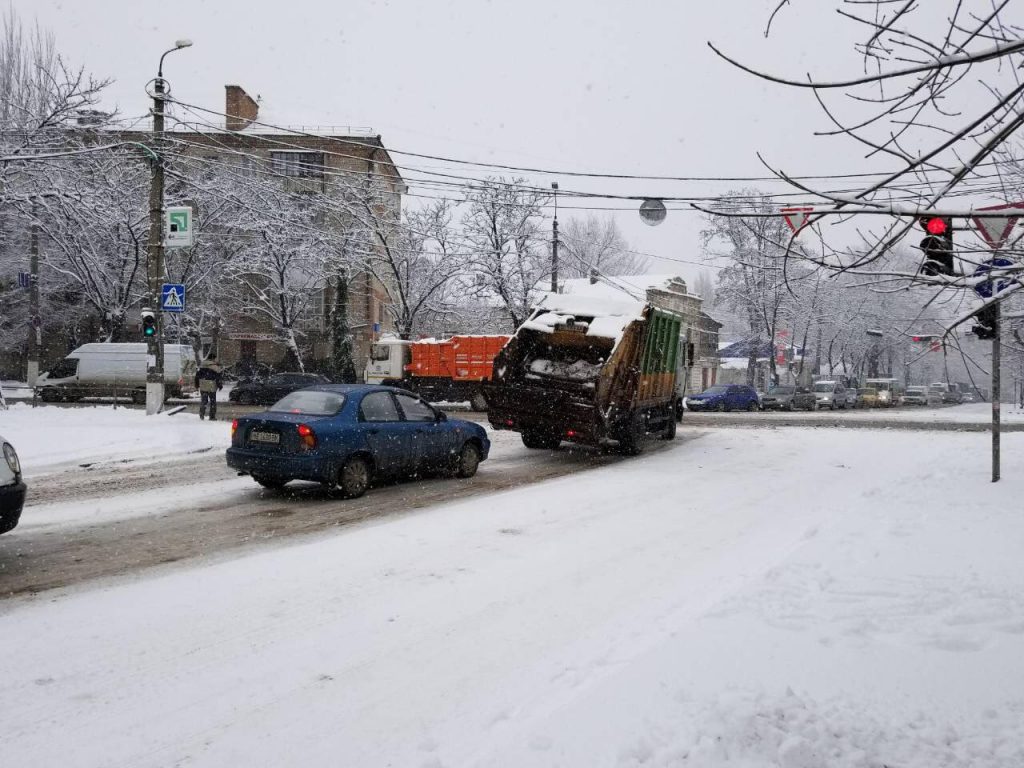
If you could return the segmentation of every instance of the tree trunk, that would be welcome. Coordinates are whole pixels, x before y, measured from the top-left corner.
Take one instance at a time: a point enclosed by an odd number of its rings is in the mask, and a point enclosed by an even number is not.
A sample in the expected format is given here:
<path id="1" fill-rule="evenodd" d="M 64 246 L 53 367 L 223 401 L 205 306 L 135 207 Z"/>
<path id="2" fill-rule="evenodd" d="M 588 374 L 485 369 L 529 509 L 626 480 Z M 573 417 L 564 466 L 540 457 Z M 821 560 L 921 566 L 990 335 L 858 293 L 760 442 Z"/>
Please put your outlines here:
<path id="1" fill-rule="evenodd" d="M 346 270 L 341 270 L 336 279 L 336 287 L 331 321 L 331 366 L 333 375 L 336 381 L 343 383 L 355 383 L 357 379 L 352 352 L 352 341 L 348 323 L 348 286 Z"/>

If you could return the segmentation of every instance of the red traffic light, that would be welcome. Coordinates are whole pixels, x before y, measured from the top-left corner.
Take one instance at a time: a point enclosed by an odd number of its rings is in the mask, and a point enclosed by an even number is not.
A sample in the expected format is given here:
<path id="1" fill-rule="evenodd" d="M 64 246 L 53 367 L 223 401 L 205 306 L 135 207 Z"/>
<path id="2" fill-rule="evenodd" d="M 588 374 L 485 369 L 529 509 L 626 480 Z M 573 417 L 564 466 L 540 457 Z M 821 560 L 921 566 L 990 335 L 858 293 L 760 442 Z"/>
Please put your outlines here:
<path id="1" fill-rule="evenodd" d="M 934 216 L 936 217 L 925 217 L 921 219 L 921 224 L 928 233 L 935 236 L 947 234 L 950 229 L 950 222 L 948 218 Z"/>

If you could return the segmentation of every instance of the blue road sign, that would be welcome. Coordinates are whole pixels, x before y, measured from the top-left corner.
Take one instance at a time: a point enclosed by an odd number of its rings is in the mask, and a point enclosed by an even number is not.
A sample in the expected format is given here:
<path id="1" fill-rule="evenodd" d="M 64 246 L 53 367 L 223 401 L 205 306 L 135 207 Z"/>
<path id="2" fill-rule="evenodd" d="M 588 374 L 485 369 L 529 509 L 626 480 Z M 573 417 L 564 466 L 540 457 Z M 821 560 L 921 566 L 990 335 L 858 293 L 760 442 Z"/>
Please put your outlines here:
<path id="1" fill-rule="evenodd" d="M 999 280 L 995 281 L 989 280 L 986 281 L 977 283 L 974 287 L 976 294 L 982 298 L 991 298 L 993 295 L 993 288 L 998 294 L 1010 286 L 1010 280 Z M 1009 267 L 1014 265 L 1014 262 L 1004 258 L 996 258 L 978 265 L 974 272 L 975 277 L 983 276 L 994 268 Z"/>
<path id="2" fill-rule="evenodd" d="M 160 305 L 161 311 L 179 313 L 185 311 L 185 286 L 182 284 L 163 284 L 161 288 L 161 296 Z"/>

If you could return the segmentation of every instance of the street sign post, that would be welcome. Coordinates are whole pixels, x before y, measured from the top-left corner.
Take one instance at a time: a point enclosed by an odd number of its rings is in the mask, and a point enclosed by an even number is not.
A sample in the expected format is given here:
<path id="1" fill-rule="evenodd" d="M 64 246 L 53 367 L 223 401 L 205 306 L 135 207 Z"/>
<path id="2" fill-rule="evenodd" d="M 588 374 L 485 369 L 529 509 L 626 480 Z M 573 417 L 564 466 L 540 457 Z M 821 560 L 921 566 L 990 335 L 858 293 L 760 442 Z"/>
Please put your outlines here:
<path id="1" fill-rule="evenodd" d="M 166 283 L 161 286 L 160 307 L 161 311 L 175 313 L 180 313 L 185 311 L 185 286 L 182 284 L 170 284 Z"/>
<path id="2" fill-rule="evenodd" d="M 1024 215 L 1024 203 L 1009 203 L 1011 204 L 998 205 L 975 209 L 980 212 L 972 217 L 972 218 L 980 234 L 992 249 L 997 250 L 1003 247 L 1011 237 L 1014 229 L 1020 217 Z"/>
<path id="3" fill-rule="evenodd" d="M 786 223 L 796 236 L 802 229 L 807 226 L 810 214 L 814 212 L 814 208 L 809 206 L 801 207 L 786 207 L 779 209 Z"/>
<path id="4" fill-rule="evenodd" d="M 174 248 L 193 247 L 194 221 L 192 208 L 187 206 L 175 206 L 165 208 L 164 237 L 163 247 Z"/>

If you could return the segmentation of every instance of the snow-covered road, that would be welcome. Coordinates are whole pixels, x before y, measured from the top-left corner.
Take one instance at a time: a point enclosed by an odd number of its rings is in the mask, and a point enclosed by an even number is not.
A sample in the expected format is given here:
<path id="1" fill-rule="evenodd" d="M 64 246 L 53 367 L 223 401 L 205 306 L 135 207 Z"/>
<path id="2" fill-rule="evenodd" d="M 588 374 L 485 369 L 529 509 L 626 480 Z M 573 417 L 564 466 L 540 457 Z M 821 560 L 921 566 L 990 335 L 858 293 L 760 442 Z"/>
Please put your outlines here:
<path id="1" fill-rule="evenodd" d="M 880 766 L 1008 766 L 1024 764 L 1024 597 L 1023 535 L 1024 439 L 1005 436 L 1003 483 L 988 483 L 985 435 L 730 429 L 597 470 L 434 507 L 220 562 L 200 561 L 115 584 L 4 602 L 0 619 L 0 679 L 4 679 L 5 735 L 0 746 L 1 763 L 82 766 L 250 765 L 453 766 Z"/>

